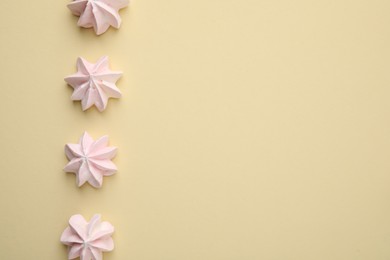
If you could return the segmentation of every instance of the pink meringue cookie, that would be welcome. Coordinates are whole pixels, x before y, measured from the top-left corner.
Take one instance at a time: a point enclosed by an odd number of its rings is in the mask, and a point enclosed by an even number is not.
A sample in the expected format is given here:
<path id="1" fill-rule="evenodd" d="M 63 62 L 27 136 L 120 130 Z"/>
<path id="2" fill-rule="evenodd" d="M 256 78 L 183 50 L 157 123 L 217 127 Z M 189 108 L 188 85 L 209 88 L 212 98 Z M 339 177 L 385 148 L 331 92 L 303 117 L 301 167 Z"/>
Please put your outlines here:
<path id="1" fill-rule="evenodd" d="M 87 132 L 84 132 L 78 144 L 66 144 L 65 149 L 65 153 L 70 162 L 65 167 L 63 171 L 75 173 L 77 177 L 77 183 L 80 188 L 86 181 L 96 188 L 101 188 L 103 181 L 103 176 L 109 176 L 113 174 L 117 171 L 117 168 L 111 160 L 116 155 L 117 147 L 108 147 L 108 136 L 103 136 L 95 142 Z"/>
<path id="2" fill-rule="evenodd" d="M 80 17 L 78 21 L 78 26 L 86 28 L 90 28 L 93 27 L 97 35 L 103 34 L 111 26 L 118 29 L 121 23 L 121 18 L 118 13 L 120 9 L 125 8 L 129 4 L 129 0 L 75 0 L 67 5 L 73 14 Z"/>
<path id="3" fill-rule="evenodd" d="M 112 251 L 114 248 L 114 243 L 111 237 L 114 231 L 114 227 L 108 222 L 100 222 L 101 216 L 97 214 L 93 216 L 90 222 L 86 221 L 83 216 L 78 214 L 72 216 L 69 221 L 69 225 L 63 232 L 60 239 L 62 243 L 68 246 L 68 259 L 74 259 L 80 256 L 80 260 L 103 260 L 102 252 Z"/>
<path id="4" fill-rule="evenodd" d="M 109 98 L 121 98 L 121 93 L 116 84 L 117 80 L 122 76 L 122 72 L 118 71 L 111 71 L 109 68 L 108 56 L 103 56 L 95 63 L 90 63 L 83 58 L 79 57 L 77 61 L 77 68 L 78 72 L 65 78 L 65 80 L 74 90 L 70 100 L 77 101 L 81 100 L 83 112 L 95 104 L 100 113 L 106 109 Z"/>

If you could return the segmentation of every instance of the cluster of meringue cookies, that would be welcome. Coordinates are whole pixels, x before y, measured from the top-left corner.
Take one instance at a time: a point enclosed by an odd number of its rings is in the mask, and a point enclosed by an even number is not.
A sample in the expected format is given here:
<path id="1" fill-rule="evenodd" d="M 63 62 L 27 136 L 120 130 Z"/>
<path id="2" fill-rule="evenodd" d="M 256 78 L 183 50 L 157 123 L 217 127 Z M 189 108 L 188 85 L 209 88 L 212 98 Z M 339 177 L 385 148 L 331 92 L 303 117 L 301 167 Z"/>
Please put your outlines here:
<path id="1" fill-rule="evenodd" d="M 89 62 L 80 56 L 77 61 L 77 72 L 65 78 L 66 83 L 74 89 L 70 100 L 80 101 L 83 111 L 95 106 L 99 112 L 103 112 L 107 106 L 109 98 L 121 98 L 121 93 L 116 84 L 123 73 L 119 71 L 111 71 L 109 67 L 109 60 L 107 56 L 103 56 L 95 63 Z M 78 187 L 88 183 L 95 188 L 101 188 L 103 183 L 103 177 L 112 175 L 117 171 L 117 167 L 112 161 L 116 154 L 118 148 L 108 146 L 108 135 L 95 140 L 85 131 L 78 143 L 70 143 L 65 145 L 65 154 L 69 161 L 63 171 L 75 174 Z M 103 252 L 113 251 L 114 247 L 112 236 L 115 228 L 108 222 L 102 222 L 100 214 L 95 214 L 89 222 L 81 215 L 77 214 L 70 217 L 68 226 L 61 235 L 60 241 L 68 247 L 68 259 L 93 260 L 103 260 Z M 67 6 L 75 16 L 79 16 L 78 26 L 86 28 L 93 28 L 96 34 L 100 35 L 107 31 L 110 26 L 119 29 L 121 21 L 118 11 L 129 4 L 129 0 L 74 0 Z"/>

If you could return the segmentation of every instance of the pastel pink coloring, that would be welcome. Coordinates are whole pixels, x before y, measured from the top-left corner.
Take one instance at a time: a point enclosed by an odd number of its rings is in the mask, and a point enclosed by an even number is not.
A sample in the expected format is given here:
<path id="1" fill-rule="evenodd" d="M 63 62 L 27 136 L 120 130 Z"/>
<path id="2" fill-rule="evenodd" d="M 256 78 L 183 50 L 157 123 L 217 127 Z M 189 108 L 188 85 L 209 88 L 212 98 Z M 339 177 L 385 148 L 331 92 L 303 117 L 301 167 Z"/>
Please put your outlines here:
<path id="1" fill-rule="evenodd" d="M 86 181 L 96 188 L 101 188 L 103 181 L 103 176 L 109 176 L 113 174 L 117 171 L 117 166 L 110 160 L 116 155 L 117 149 L 116 147 L 108 147 L 108 136 L 104 136 L 95 141 L 92 138 L 87 132 L 84 132 L 78 144 L 66 144 L 65 149 L 65 153 L 70 162 L 65 166 L 64 171 L 71 172 L 76 174 L 77 184 L 80 188 Z"/>
<path id="2" fill-rule="evenodd" d="M 114 243 L 111 236 L 114 231 L 114 227 L 108 222 L 101 222 L 101 216 L 97 214 L 93 216 L 90 222 L 87 222 L 82 215 L 77 214 L 72 216 L 69 221 L 69 225 L 63 232 L 60 239 L 62 243 L 68 246 L 68 259 L 74 259 L 80 256 L 80 260 L 103 260 L 102 252 L 112 251 L 114 248 Z"/>
<path id="3" fill-rule="evenodd" d="M 86 28 L 91 28 L 93 27 L 96 34 L 100 35 L 107 31 L 107 29 L 111 26 L 117 29 L 120 27 L 121 22 L 121 18 L 119 14 L 119 10 L 128 6 L 129 2 L 128 0 L 75 0 L 67 5 L 73 14 L 80 17 L 78 21 L 78 26 Z"/>
<path id="4" fill-rule="evenodd" d="M 95 104 L 100 113 L 106 109 L 109 98 L 121 98 L 121 91 L 117 88 L 116 83 L 122 75 L 122 72 L 116 71 L 111 71 L 109 68 L 108 56 L 103 56 L 95 63 L 90 63 L 83 58 L 79 57 L 77 61 L 77 68 L 78 72 L 63 79 L 74 89 L 74 91 L 70 100 L 77 101 L 81 100 L 83 112 Z"/>

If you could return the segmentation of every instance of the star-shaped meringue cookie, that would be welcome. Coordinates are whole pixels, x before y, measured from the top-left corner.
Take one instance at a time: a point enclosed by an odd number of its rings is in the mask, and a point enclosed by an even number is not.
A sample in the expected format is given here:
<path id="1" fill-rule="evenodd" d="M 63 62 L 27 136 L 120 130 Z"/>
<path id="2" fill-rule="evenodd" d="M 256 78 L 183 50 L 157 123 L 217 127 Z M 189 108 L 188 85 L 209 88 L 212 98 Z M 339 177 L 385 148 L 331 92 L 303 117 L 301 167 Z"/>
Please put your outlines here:
<path id="1" fill-rule="evenodd" d="M 121 22 L 121 18 L 119 14 L 119 10 L 125 7 L 129 4 L 129 0 L 75 0 L 67 5 L 73 14 L 80 17 L 78 21 L 78 26 L 86 28 L 90 28 L 93 27 L 97 35 L 103 34 L 111 26 L 117 29 L 120 27 Z"/>
<path id="2" fill-rule="evenodd" d="M 111 160 L 116 155 L 117 147 L 108 147 L 108 136 L 104 136 L 95 141 L 92 138 L 87 132 L 84 132 L 78 144 L 66 144 L 65 149 L 65 153 L 70 162 L 65 167 L 63 171 L 75 173 L 77 177 L 77 183 L 80 188 L 86 181 L 96 188 L 101 188 L 103 181 L 103 176 L 109 176 L 113 174 L 117 171 L 117 168 Z"/>
<path id="3" fill-rule="evenodd" d="M 81 100 L 83 112 L 94 105 L 95 105 L 100 112 L 106 109 L 109 98 L 121 98 L 121 91 L 116 86 L 117 80 L 122 76 L 122 72 L 118 71 L 111 71 L 109 68 L 108 56 L 103 56 L 95 63 L 90 63 L 83 58 L 79 57 L 77 61 L 77 73 L 69 76 L 64 79 L 74 90 L 70 100 L 77 101 Z"/>
<path id="4" fill-rule="evenodd" d="M 112 251 L 114 248 L 114 243 L 111 237 L 114 231 L 114 227 L 108 222 L 101 222 L 101 216 L 97 214 L 93 216 L 90 222 L 87 222 L 82 215 L 77 214 L 72 216 L 69 220 L 69 225 L 63 232 L 60 239 L 62 243 L 68 246 L 68 259 L 75 259 L 80 257 L 80 260 L 103 260 L 102 252 Z"/>

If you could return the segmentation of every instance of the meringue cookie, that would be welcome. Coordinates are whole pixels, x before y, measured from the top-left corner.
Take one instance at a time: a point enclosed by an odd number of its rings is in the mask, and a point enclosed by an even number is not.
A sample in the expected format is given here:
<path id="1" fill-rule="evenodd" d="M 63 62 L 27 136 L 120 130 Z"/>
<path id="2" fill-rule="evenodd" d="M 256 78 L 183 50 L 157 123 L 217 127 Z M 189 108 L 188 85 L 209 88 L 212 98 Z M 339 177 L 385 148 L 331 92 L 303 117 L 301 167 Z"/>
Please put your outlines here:
<path id="1" fill-rule="evenodd" d="M 95 142 L 87 132 L 85 132 L 80 139 L 79 144 L 66 144 L 65 149 L 65 153 L 70 162 L 65 166 L 64 171 L 75 173 L 77 177 L 77 183 L 80 188 L 86 181 L 96 188 L 101 188 L 103 181 L 103 176 L 109 176 L 113 174 L 117 171 L 117 166 L 110 160 L 116 155 L 117 147 L 108 147 L 108 136 L 103 136 Z"/>
<path id="2" fill-rule="evenodd" d="M 68 259 L 74 259 L 80 256 L 80 260 L 103 260 L 102 252 L 112 251 L 114 248 L 114 243 L 111 237 L 114 231 L 114 227 L 108 222 L 100 222 L 101 216 L 97 214 L 93 216 L 90 222 L 86 221 L 83 216 L 78 214 L 72 216 L 69 221 L 69 225 L 63 232 L 60 239 L 62 243 L 68 246 Z"/>
<path id="3" fill-rule="evenodd" d="M 90 63 L 83 58 L 79 57 L 77 61 L 77 68 L 78 72 L 63 79 L 74 89 L 74 91 L 70 100 L 77 101 L 81 100 L 83 112 L 95 104 L 100 113 L 106 109 L 109 98 L 121 98 L 121 93 L 116 84 L 117 80 L 122 76 L 122 72 L 118 71 L 111 71 L 109 68 L 108 56 L 103 56 L 95 63 Z"/>
<path id="4" fill-rule="evenodd" d="M 107 29 L 111 26 L 118 29 L 121 23 L 121 18 L 118 12 L 120 9 L 124 8 L 129 4 L 129 0 L 75 0 L 67 5 L 73 14 L 80 17 L 78 21 L 78 26 L 86 28 L 90 28 L 93 27 L 97 35 L 103 34 Z"/>

